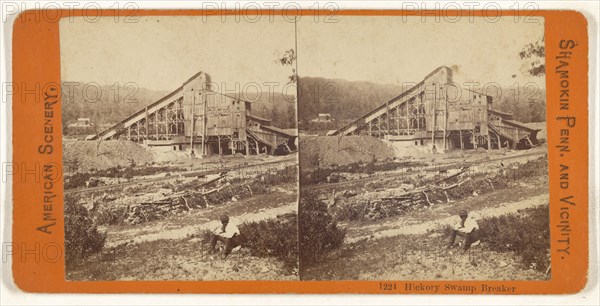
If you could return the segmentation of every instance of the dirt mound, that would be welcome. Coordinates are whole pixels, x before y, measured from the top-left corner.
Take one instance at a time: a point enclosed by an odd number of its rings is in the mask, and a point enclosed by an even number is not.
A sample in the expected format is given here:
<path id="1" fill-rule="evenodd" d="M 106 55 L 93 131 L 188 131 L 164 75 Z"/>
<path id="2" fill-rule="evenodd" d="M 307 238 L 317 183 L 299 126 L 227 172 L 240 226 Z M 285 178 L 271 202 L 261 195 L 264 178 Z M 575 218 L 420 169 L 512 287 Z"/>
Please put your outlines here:
<path id="1" fill-rule="evenodd" d="M 97 141 L 69 141 L 63 143 L 63 159 L 66 173 L 74 173 L 78 172 L 83 173 L 97 170 L 101 170 L 119 166 L 124 167 L 128 167 L 150 163 L 154 161 L 154 154 L 145 148 L 135 143 L 128 141 L 110 140 L 112 141 L 102 141 L 98 147 Z"/>
<path id="2" fill-rule="evenodd" d="M 341 137 L 331 136 L 308 136 L 300 138 L 300 160 L 301 166 L 305 169 L 313 169 L 319 167 L 323 168 L 333 165 L 345 165 L 357 162 L 370 162 L 387 160 L 395 157 L 395 150 L 388 144 L 376 138 L 368 136 L 345 136 Z"/>

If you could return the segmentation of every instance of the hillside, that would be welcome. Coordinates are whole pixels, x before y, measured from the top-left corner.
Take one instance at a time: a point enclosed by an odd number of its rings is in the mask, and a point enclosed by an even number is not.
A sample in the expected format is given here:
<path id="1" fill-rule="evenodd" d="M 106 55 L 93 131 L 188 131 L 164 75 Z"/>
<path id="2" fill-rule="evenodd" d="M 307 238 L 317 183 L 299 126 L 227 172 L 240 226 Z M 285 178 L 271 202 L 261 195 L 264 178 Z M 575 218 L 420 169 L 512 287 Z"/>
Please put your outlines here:
<path id="1" fill-rule="evenodd" d="M 90 118 L 95 127 L 96 133 L 107 127 L 120 121 L 150 104 L 155 102 L 169 93 L 168 91 L 159 91 L 142 88 L 127 87 L 111 85 L 87 86 L 80 82 L 63 82 L 62 111 L 63 128 L 80 118 Z M 253 102 L 252 113 L 258 116 L 272 119 L 273 125 L 282 128 L 295 128 L 295 97 L 277 92 L 270 95 L 267 91 L 255 94 L 241 95 L 243 99 Z"/>
<path id="2" fill-rule="evenodd" d="M 373 108 L 390 99 L 398 95 L 402 92 L 401 86 L 393 85 L 385 85 L 368 82 L 355 82 L 339 79 L 329 79 L 317 77 L 303 77 L 299 79 L 299 108 L 298 119 L 300 123 L 300 128 L 312 119 L 316 118 L 319 113 L 331 113 L 336 122 L 346 121 L 355 119 Z"/>
<path id="3" fill-rule="evenodd" d="M 299 109 L 298 118 L 301 130 L 321 131 L 340 128 L 344 124 L 361 116 L 370 110 L 401 94 L 403 90 L 401 86 L 390 84 L 378 84 L 370 82 L 355 82 L 338 79 L 329 79 L 317 77 L 301 77 L 299 81 Z M 528 88 L 519 88 L 519 92 L 512 88 L 502 88 L 502 94 L 499 98 L 495 98 L 493 104 L 494 108 L 514 115 L 514 119 L 523 122 L 541 122 L 546 120 L 545 90 L 537 89 L 534 93 Z M 335 120 L 331 123 L 308 123 L 320 113 L 330 113 Z"/>
<path id="4" fill-rule="evenodd" d="M 77 120 L 77 118 L 90 118 L 92 123 L 96 125 L 97 127 L 118 122 L 135 112 L 156 101 L 169 93 L 166 91 L 159 91 L 143 88 L 125 87 L 121 84 L 117 86 L 113 85 L 104 85 L 92 86 L 79 82 L 62 82 L 62 117 L 63 127 Z"/>
<path id="5" fill-rule="evenodd" d="M 262 92 L 258 93 L 250 93 L 246 95 L 240 95 L 240 97 L 252 103 L 252 109 L 251 113 L 257 116 L 269 119 L 271 119 L 274 126 L 285 129 L 292 128 L 296 128 L 296 100 L 294 96 L 284 94 L 280 92 L 275 92 L 271 93 L 267 92 Z"/>

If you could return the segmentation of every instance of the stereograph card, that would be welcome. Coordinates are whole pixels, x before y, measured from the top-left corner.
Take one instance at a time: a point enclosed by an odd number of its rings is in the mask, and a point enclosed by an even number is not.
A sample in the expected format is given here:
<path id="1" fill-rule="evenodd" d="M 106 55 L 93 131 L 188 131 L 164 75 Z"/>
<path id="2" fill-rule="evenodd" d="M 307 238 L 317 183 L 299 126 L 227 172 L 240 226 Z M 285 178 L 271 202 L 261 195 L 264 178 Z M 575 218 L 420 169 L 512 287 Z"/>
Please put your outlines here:
<path id="1" fill-rule="evenodd" d="M 575 11 L 463 11 L 373 10 L 229 11 L 217 10 L 100 10 L 92 18 L 88 10 L 28 10 L 15 19 L 12 50 L 12 112 L 13 216 L 12 272 L 15 284 L 24 291 L 70 293 L 389 293 L 422 294 L 562 294 L 582 291 L 588 280 L 588 39 L 586 17 Z"/>

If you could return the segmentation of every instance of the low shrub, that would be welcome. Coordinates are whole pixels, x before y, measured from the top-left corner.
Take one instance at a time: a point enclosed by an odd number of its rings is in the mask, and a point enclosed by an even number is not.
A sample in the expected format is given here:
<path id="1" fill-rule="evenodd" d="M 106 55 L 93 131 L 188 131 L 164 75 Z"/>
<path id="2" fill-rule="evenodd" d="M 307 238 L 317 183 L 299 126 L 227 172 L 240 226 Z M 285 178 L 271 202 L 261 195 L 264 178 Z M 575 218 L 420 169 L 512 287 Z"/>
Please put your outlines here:
<path id="1" fill-rule="evenodd" d="M 99 225 L 118 225 L 123 224 L 128 216 L 129 211 L 127 207 L 117 207 L 111 208 L 103 209 L 99 211 L 94 215 L 96 223 Z"/>
<path id="2" fill-rule="evenodd" d="M 286 167 L 282 169 L 266 171 L 263 175 L 260 176 L 260 179 L 269 185 L 275 185 L 289 183 L 296 183 L 298 180 L 298 169 L 296 165 L 286 166 Z"/>
<path id="3" fill-rule="evenodd" d="M 200 232 L 200 233 L 196 235 L 192 235 L 191 238 L 195 237 L 199 237 L 204 244 L 210 244 L 213 236 L 214 235 L 212 230 L 208 229 L 205 229 Z"/>
<path id="4" fill-rule="evenodd" d="M 336 221 L 328 211 L 325 203 L 318 199 L 316 195 L 312 193 L 304 193 L 300 199 L 300 207 L 299 218 L 300 226 L 299 230 L 300 242 L 300 265 L 304 268 L 309 266 L 321 260 L 326 253 L 340 247 L 344 240 L 346 232 L 345 229 L 339 228 Z"/>
<path id="5" fill-rule="evenodd" d="M 102 250 L 106 240 L 106 233 L 100 232 L 90 216 L 86 208 L 76 204 L 73 200 L 67 197 L 65 200 L 64 221 L 65 219 L 65 260 L 67 266 L 71 266 L 81 262 L 81 261 L 89 256 Z"/>
<path id="6" fill-rule="evenodd" d="M 352 205 L 340 205 L 333 211 L 335 215 L 336 219 L 340 220 L 351 221 L 363 220 L 365 214 L 365 210 L 368 203 L 366 202 L 359 202 Z"/>
<path id="7" fill-rule="evenodd" d="M 251 254 L 255 256 L 271 257 L 275 257 L 283 261 L 289 267 L 294 268 L 298 266 L 297 213 L 290 213 L 273 218 L 256 222 L 246 222 L 239 226 L 240 232 L 240 242 L 242 246 L 249 249 Z"/>
<path id="8" fill-rule="evenodd" d="M 549 208 L 546 206 L 541 206 L 524 210 L 519 214 L 510 214 L 497 217 L 485 218 L 479 222 L 480 229 L 483 241 L 487 243 L 492 250 L 499 252 L 514 252 L 521 256 L 524 265 L 528 268 L 534 268 L 541 271 L 545 271 L 550 266 L 550 241 Z"/>

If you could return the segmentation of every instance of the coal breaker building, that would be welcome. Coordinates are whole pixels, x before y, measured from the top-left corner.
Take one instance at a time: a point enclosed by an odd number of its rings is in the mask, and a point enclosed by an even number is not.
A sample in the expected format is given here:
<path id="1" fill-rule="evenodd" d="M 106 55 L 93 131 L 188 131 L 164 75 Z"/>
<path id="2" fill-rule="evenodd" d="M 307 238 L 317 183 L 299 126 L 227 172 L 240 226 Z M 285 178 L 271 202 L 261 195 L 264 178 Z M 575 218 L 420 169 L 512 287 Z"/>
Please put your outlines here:
<path id="1" fill-rule="evenodd" d="M 286 154 L 296 150 L 297 133 L 272 126 L 270 120 L 252 115 L 252 103 L 210 90 L 210 77 L 205 73 L 199 72 L 174 91 L 156 102 L 147 106 L 113 126 L 90 138 L 92 140 L 127 139 L 160 150 L 186 151 L 191 154 L 204 156 L 216 154 L 223 154 L 227 155 L 239 153 L 247 155 L 264 153 L 272 155 L 277 154 Z"/>
<path id="2" fill-rule="evenodd" d="M 539 144 L 536 136 L 539 130 L 531 128 L 520 122 L 513 120 L 512 115 L 493 109 L 492 97 L 484 94 L 460 88 L 453 83 L 452 70 L 444 66 L 438 68 L 428 75 L 419 83 L 393 99 L 381 105 L 336 131 L 332 135 L 369 135 L 410 146 L 427 146 L 433 149 L 442 150 L 483 148 L 490 149 L 508 148 L 517 149 L 531 148 Z"/>

